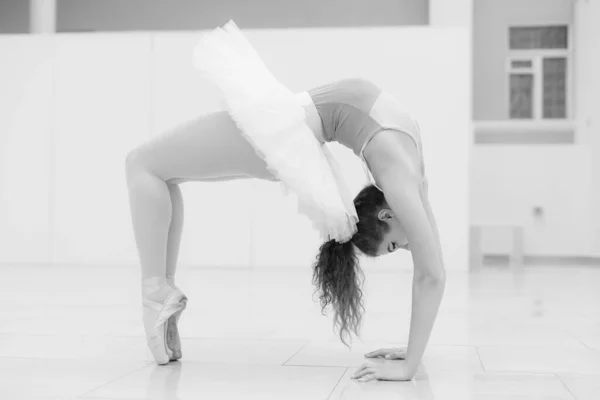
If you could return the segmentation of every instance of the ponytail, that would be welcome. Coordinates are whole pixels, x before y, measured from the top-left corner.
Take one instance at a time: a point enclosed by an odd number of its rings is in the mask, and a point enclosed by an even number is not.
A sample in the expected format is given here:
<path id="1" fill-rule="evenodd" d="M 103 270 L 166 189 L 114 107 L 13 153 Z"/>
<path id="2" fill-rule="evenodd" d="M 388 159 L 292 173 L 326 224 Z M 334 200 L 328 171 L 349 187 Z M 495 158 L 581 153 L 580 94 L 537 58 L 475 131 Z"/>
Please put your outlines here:
<path id="1" fill-rule="evenodd" d="M 363 294 L 361 288 L 364 275 L 359 265 L 355 247 L 366 257 L 376 257 L 384 236 L 390 229 L 389 224 L 378 219 L 378 212 L 387 205 L 383 192 L 371 184 L 364 187 L 357 195 L 353 201 L 359 218 L 357 225 L 357 231 L 350 241 L 342 244 L 338 243 L 333 240 L 326 242 L 320 247 L 316 262 L 313 266 L 313 282 L 320 293 L 320 299 L 323 312 L 330 303 L 334 312 L 334 328 L 339 326 L 339 335 L 342 342 L 349 347 L 345 339 L 353 333 L 357 336 L 361 323 L 364 310 L 362 299 Z"/>
<path id="2" fill-rule="evenodd" d="M 358 336 L 364 310 L 362 302 L 361 278 L 364 279 L 364 275 L 359 266 L 357 255 L 352 241 L 341 244 L 331 239 L 320 247 L 316 262 L 313 266 L 313 283 L 320 292 L 320 301 L 323 315 L 326 307 L 331 303 L 334 313 L 334 328 L 339 327 L 339 337 L 344 344 L 349 347 L 345 339 L 353 333 Z"/>

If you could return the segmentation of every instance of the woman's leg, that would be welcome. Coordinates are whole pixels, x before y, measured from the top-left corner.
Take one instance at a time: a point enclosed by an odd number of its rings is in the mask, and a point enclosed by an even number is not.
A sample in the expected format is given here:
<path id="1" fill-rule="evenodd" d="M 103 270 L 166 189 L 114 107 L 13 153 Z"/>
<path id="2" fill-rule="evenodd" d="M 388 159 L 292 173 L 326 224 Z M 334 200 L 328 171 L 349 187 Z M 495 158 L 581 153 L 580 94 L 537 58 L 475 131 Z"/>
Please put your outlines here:
<path id="1" fill-rule="evenodd" d="M 172 208 L 171 217 L 171 221 L 168 234 L 166 260 L 166 281 L 171 287 L 176 288 L 175 281 L 175 276 L 182 234 L 184 217 L 184 207 L 182 194 L 179 185 L 175 184 L 167 184 L 170 196 Z"/>
<path id="2" fill-rule="evenodd" d="M 177 265 L 183 227 L 184 213 L 184 208 L 182 194 L 179 185 L 175 184 L 168 184 L 172 207 L 171 220 L 167 242 L 166 267 L 166 280 L 168 285 L 172 288 L 176 289 L 175 280 L 175 274 Z M 173 353 L 170 357 L 170 361 L 182 359 L 181 342 L 178 329 L 179 318 L 182 311 L 169 318 L 167 326 L 167 346 Z"/>
<path id="3" fill-rule="evenodd" d="M 173 310 L 180 310 L 185 307 L 184 296 L 176 292 L 167 284 L 166 275 L 166 265 L 167 243 L 172 214 L 172 205 L 167 183 L 152 171 L 138 152 L 131 152 L 127 159 L 127 179 L 130 207 L 135 239 L 142 268 L 142 293 L 144 308 L 143 318 L 148 344 L 153 356 L 158 364 L 165 364 L 169 362 L 173 355 L 167 344 L 167 329 L 161 320 L 168 319 Z"/>
<path id="4" fill-rule="evenodd" d="M 220 112 L 193 120 L 161 135 L 143 144 L 131 152 L 127 159 L 127 177 L 133 226 L 144 279 L 153 278 L 159 282 L 161 278 L 172 280 L 175 271 L 183 223 L 183 201 L 180 190 L 175 184 L 190 181 L 221 181 L 246 177 L 255 177 L 265 179 L 273 179 L 262 159 L 258 157 L 249 142 L 245 139 L 227 113 Z"/>
<path id="5" fill-rule="evenodd" d="M 167 321 L 162 319 L 166 314 L 168 319 L 183 309 L 168 302 L 173 300 L 173 292 L 180 292 L 170 286 L 169 282 L 173 284 L 183 224 L 183 202 L 176 182 L 195 181 L 217 181 L 243 177 L 272 178 L 264 163 L 238 129 L 227 113 L 221 112 L 193 120 L 151 140 L 131 152 L 127 159 L 127 179 L 134 234 L 141 264 L 145 307 L 144 321 L 153 354 L 160 364 L 172 356 L 166 347 Z"/>
<path id="6" fill-rule="evenodd" d="M 166 281 L 172 288 L 176 288 L 175 280 L 180 246 L 182 235 L 184 219 L 184 205 L 181 190 L 178 184 L 168 182 L 167 186 L 169 190 L 172 207 L 171 220 L 168 236 L 167 244 L 166 265 Z M 225 177 L 199 179 L 196 181 L 207 182 L 220 182 L 248 178 L 247 176 Z"/>
<path id="7" fill-rule="evenodd" d="M 145 285 L 160 287 L 166 286 L 166 265 L 167 241 L 172 213 L 172 205 L 168 187 L 166 182 L 149 168 L 140 153 L 134 151 L 127 156 L 126 169 L 129 200 L 134 235 L 142 268 L 142 278 Z"/>

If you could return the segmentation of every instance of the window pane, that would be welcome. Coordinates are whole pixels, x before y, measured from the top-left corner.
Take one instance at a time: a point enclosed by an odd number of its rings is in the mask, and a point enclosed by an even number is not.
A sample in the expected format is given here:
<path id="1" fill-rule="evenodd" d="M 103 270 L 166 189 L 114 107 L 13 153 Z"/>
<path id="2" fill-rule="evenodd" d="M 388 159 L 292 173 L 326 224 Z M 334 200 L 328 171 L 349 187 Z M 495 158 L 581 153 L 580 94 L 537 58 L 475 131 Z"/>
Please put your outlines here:
<path id="1" fill-rule="evenodd" d="M 511 63 L 512 68 L 532 68 L 532 61 L 530 60 L 512 60 Z"/>
<path id="2" fill-rule="evenodd" d="M 533 74 L 510 74 L 510 119 L 529 119 L 533 118 Z"/>
<path id="3" fill-rule="evenodd" d="M 545 26 L 541 27 L 509 27 L 509 37 L 510 49 L 516 50 L 521 49 L 566 49 L 568 46 L 568 37 L 567 26 Z"/>
<path id="4" fill-rule="evenodd" d="M 566 58 L 562 57 L 558 58 L 544 58 L 543 63 L 543 118 L 566 118 Z"/>

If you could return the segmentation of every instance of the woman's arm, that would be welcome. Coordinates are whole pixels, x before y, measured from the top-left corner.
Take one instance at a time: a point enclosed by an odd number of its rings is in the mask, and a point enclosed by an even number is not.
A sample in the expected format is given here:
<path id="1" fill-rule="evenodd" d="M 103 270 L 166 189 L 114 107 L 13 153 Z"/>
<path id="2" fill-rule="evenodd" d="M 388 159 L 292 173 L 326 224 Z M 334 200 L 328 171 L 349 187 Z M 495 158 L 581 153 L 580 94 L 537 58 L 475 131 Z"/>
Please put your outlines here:
<path id="1" fill-rule="evenodd" d="M 385 194 L 387 203 L 399 219 L 408 237 L 414 264 L 411 322 L 406 360 L 406 365 L 410 374 L 414 375 L 426 348 L 443 295 L 445 284 L 445 272 L 435 226 L 430 220 L 428 213 L 421 194 L 421 176 L 416 171 L 412 163 L 403 158 L 395 157 L 383 157 L 376 167 L 378 181 Z"/>
<path id="2" fill-rule="evenodd" d="M 421 195 L 423 203 L 424 208 L 426 212 L 431 226 L 435 236 L 438 248 L 439 256 L 443 265 L 444 262 L 443 259 L 443 254 L 440 236 L 435 217 L 429 201 L 429 191 L 427 178 L 423 183 L 422 195 Z"/>
<path id="3" fill-rule="evenodd" d="M 414 263 L 411 322 L 406 360 L 407 366 L 410 372 L 414 373 L 419 365 L 428 342 L 444 291 L 445 283 L 445 272 L 440 253 L 437 238 L 420 195 L 418 177 L 405 177 L 399 181 L 397 174 L 391 172 L 389 177 L 382 179 L 381 184 L 387 201 L 390 207 L 399 218 L 407 234 Z"/>

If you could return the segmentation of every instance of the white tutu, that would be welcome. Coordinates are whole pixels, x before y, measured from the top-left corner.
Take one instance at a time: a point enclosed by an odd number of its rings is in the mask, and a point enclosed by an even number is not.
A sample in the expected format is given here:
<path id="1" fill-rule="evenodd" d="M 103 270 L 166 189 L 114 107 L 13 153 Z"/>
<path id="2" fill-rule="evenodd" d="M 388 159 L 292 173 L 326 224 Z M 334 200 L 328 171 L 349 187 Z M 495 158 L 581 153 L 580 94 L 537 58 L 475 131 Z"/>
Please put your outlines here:
<path id="1" fill-rule="evenodd" d="M 324 240 L 333 239 L 342 243 L 348 241 L 356 231 L 357 215 L 352 198 L 343 180 L 339 166 L 325 144 L 318 141 L 306 121 L 306 112 L 298 97 L 276 79 L 268 69 L 258 54 L 232 20 L 223 27 L 204 35 L 194 50 L 193 59 L 194 67 L 221 90 L 229 113 L 246 138 L 265 161 L 270 172 L 276 176 L 288 191 L 294 193 L 297 197 L 300 212 L 309 218 Z"/>

